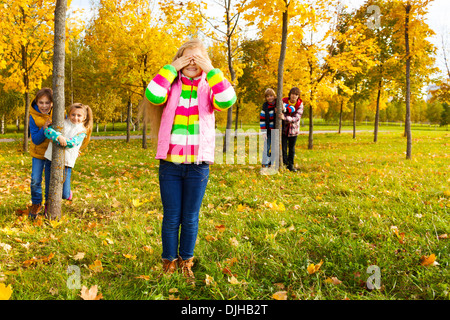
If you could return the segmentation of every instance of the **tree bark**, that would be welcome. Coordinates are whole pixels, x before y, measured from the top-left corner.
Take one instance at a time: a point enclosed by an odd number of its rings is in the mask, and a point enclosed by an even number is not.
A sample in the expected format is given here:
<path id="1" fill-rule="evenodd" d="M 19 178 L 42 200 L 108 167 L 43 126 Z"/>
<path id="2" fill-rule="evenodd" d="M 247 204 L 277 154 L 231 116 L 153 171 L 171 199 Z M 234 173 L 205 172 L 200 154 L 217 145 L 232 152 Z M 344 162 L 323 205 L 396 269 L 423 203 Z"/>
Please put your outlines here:
<path id="1" fill-rule="evenodd" d="M 374 128 L 374 140 L 375 144 L 377 142 L 379 125 L 379 113 L 381 96 L 381 92 L 382 80 L 379 81 L 379 82 L 377 98 L 376 107 L 375 123 Z"/>
<path id="2" fill-rule="evenodd" d="M 55 26 L 54 45 L 53 68 L 53 98 L 54 102 L 52 120 L 52 126 L 55 130 L 64 134 L 64 121 L 65 99 L 64 92 L 65 58 L 65 25 L 67 5 L 67 0 L 57 0 L 55 10 Z M 51 168 L 50 185 L 48 193 L 48 207 L 47 205 L 48 215 L 51 220 L 59 220 L 61 216 L 62 188 L 64 180 L 64 170 L 65 166 L 64 157 L 64 148 L 60 146 L 53 141 L 52 154 L 52 161 Z"/>
<path id="3" fill-rule="evenodd" d="M 230 15 L 231 5 L 232 0 L 228 0 L 224 2 L 225 6 L 227 30 L 226 34 L 227 40 L 227 60 L 231 79 L 231 83 L 234 84 L 235 79 L 236 75 L 232 63 L 232 52 L 231 47 L 232 45 L 231 40 L 234 30 L 231 25 L 231 19 Z M 232 123 L 232 119 L 233 107 L 231 106 L 227 111 L 227 119 L 226 130 L 224 138 L 225 139 L 223 147 L 223 151 L 226 152 L 229 147 L 231 147 L 231 138 L 228 133 L 231 133 Z"/>
<path id="4" fill-rule="evenodd" d="M 132 114 L 132 108 L 131 97 L 129 97 L 127 108 L 127 135 L 126 142 L 129 143 L 131 138 L 131 132 L 132 118 L 131 120 Z"/>
<path id="5" fill-rule="evenodd" d="M 412 144 L 411 123 L 410 102 L 411 94 L 410 71 L 411 65 L 411 61 L 409 41 L 409 23 L 411 7 L 410 1 L 408 1 L 406 6 L 405 31 L 406 60 L 406 107 L 405 126 L 405 130 L 407 141 L 406 159 L 411 159 L 412 155 Z"/>
<path id="6" fill-rule="evenodd" d="M 142 147 L 143 149 L 147 149 L 148 148 L 147 141 L 147 123 L 146 118 L 147 120 L 146 112 L 147 114 L 147 108 L 144 107 L 143 110 L 143 116 L 144 122 L 143 120 L 142 135 Z M 143 91 L 143 95 L 145 98 L 145 92 L 147 85 L 145 81 L 143 80 L 142 79 Z"/>
<path id="7" fill-rule="evenodd" d="M 278 159 L 276 159 L 275 168 L 281 167 L 283 163 L 281 148 L 282 130 L 282 121 L 280 117 L 282 113 L 283 82 L 284 66 L 285 59 L 286 55 L 287 42 L 288 24 L 288 5 L 282 15 L 282 37 L 280 55 L 278 67 L 277 92 L 276 114 L 277 113 L 275 128 L 279 130 L 279 140 L 277 144 L 278 154 Z"/>
<path id="8" fill-rule="evenodd" d="M 354 97 L 354 101 L 353 116 L 353 139 L 357 138 L 356 137 L 356 111 L 357 105 L 356 96 L 355 96 L 357 92 L 357 83 L 355 83 L 355 89 L 354 91 L 355 93 L 353 97 Z"/>

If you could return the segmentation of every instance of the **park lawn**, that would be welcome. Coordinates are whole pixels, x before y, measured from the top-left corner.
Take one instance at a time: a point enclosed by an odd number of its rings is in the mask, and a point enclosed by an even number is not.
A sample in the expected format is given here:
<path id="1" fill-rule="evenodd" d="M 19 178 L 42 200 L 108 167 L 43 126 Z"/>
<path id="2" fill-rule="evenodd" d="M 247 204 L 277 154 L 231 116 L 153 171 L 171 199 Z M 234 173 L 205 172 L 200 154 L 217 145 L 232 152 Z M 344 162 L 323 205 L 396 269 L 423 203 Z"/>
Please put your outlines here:
<path id="1" fill-rule="evenodd" d="M 218 164 L 211 166 L 210 180 L 202 206 L 194 270 L 196 277 L 195 285 L 190 285 L 179 275 L 161 277 L 161 248 L 160 231 L 162 212 L 158 184 L 158 166 L 153 149 L 142 149 L 140 140 L 92 140 L 87 153 L 79 157 L 72 175 L 74 198 L 72 202 L 63 201 L 63 217 L 60 221 L 28 220 L 26 209 L 30 202 L 30 188 L 31 158 L 20 151 L 21 142 L 0 143 L 0 286 L 11 285 L 12 291 L 11 299 L 80 299 L 80 289 L 74 279 L 87 288 L 97 285 L 102 299 L 251 299 L 255 300 L 278 299 L 343 299 L 358 300 L 449 299 L 449 240 L 447 236 L 450 232 L 449 201 L 450 195 L 449 156 L 450 134 L 446 132 L 413 132 L 413 160 L 405 160 L 406 141 L 399 130 L 380 133 L 377 143 L 373 143 L 372 133 L 360 132 L 354 140 L 350 134 L 315 134 L 313 150 L 307 150 L 307 135 L 298 137 L 296 161 L 298 173 L 284 171 L 271 175 L 262 175 L 258 164 Z M 373 270 L 379 270 L 380 282 L 376 276 Z"/>

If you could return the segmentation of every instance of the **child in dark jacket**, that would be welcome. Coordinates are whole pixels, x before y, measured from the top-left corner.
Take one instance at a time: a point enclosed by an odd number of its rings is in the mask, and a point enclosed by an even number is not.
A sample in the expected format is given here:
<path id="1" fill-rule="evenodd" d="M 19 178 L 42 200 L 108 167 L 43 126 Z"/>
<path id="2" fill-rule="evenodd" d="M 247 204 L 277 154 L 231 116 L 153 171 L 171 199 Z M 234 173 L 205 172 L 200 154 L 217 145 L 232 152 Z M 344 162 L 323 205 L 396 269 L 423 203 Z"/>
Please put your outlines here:
<path id="1" fill-rule="evenodd" d="M 263 133 L 265 137 L 265 141 L 264 146 L 262 157 L 262 167 L 267 167 L 271 165 L 271 133 L 272 129 L 275 129 L 276 117 L 276 93 L 271 87 L 265 90 L 265 101 L 262 107 L 260 115 L 260 128 Z"/>

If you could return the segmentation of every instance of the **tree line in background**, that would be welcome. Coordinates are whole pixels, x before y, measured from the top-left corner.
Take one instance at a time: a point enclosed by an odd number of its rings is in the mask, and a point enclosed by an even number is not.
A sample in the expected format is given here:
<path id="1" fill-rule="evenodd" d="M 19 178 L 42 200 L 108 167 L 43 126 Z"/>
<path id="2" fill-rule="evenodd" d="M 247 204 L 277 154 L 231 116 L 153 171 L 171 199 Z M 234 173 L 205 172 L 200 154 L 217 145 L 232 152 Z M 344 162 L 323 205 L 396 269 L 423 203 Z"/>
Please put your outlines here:
<path id="1" fill-rule="evenodd" d="M 99 124 L 127 119 L 129 123 L 137 121 L 138 106 L 148 83 L 163 65 L 171 62 L 178 47 L 186 38 L 199 37 L 207 43 L 214 66 L 223 70 L 234 85 L 238 96 L 238 101 L 229 112 L 217 115 L 217 122 L 230 128 L 239 122 L 257 123 L 266 87 L 279 88 L 280 61 L 283 56 L 281 91 L 285 96 L 292 86 L 301 88 L 305 109 L 304 116 L 310 119 L 368 121 L 375 123 L 375 142 L 379 121 L 407 121 L 408 110 L 410 121 L 446 125 L 450 122 L 449 96 L 450 74 L 447 63 L 447 51 L 444 38 L 440 49 L 428 40 L 434 33 L 423 19 L 432 0 L 368 0 L 359 8 L 351 10 L 341 5 L 341 1 L 309 0 L 279 0 L 275 1 L 251 0 L 192 1 L 98 0 L 94 5 L 92 18 L 87 19 L 77 11 L 67 15 L 66 24 L 65 95 L 66 106 L 74 102 L 81 102 L 92 107 L 95 121 Z M 54 1 L 30 0 L 0 1 L 0 112 L 2 124 L 22 122 L 25 126 L 26 137 L 30 102 L 37 90 L 44 86 L 52 87 Z M 435 65 L 438 50 L 443 52 L 448 75 L 441 76 Z M 411 71 L 409 75 L 405 70 L 407 63 Z"/>

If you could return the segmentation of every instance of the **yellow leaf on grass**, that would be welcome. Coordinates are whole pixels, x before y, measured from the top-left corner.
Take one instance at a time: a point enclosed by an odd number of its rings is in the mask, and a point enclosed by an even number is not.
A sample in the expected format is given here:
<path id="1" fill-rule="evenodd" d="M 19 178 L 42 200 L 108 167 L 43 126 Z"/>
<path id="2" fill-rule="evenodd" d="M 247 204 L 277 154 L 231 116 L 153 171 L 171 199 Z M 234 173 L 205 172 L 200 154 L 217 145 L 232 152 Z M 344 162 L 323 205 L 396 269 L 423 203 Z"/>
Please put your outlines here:
<path id="1" fill-rule="evenodd" d="M 9 300 L 11 296 L 13 291 L 10 283 L 7 287 L 4 283 L 0 283 L 0 300 Z"/>
<path id="2" fill-rule="evenodd" d="M 430 256 L 422 256 L 420 260 L 421 260 L 421 265 L 426 266 L 431 266 L 429 265 L 435 266 L 440 264 L 436 261 L 436 257 L 435 254 L 431 254 Z"/>
<path id="3" fill-rule="evenodd" d="M 136 260 L 136 255 L 127 254 L 123 254 L 124 257 L 131 260 Z"/>
<path id="4" fill-rule="evenodd" d="M 275 293 L 274 293 L 272 297 L 273 299 L 278 300 L 287 300 L 287 292 L 285 291 L 279 291 Z"/>
<path id="5" fill-rule="evenodd" d="M 237 278 L 233 276 L 230 277 L 232 278 L 228 278 L 228 282 L 229 282 L 234 285 L 239 284 L 241 283 L 237 280 Z"/>
<path id="6" fill-rule="evenodd" d="M 205 282 L 206 286 L 210 286 L 210 285 L 214 284 L 214 278 L 210 276 L 207 273 L 205 276 Z"/>
<path id="7" fill-rule="evenodd" d="M 317 272 L 320 268 L 323 263 L 323 260 L 321 260 L 319 264 L 315 265 L 314 264 L 310 264 L 307 269 L 309 274 L 313 274 Z"/>
<path id="8" fill-rule="evenodd" d="M 337 285 L 342 283 L 343 282 L 337 279 L 339 278 L 333 277 L 329 278 L 328 277 L 325 281 L 325 282 L 330 284 Z"/>
<path id="9" fill-rule="evenodd" d="M 97 285 L 94 285 L 88 290 L 86 286 L 82 286 L 80 294 L 80 297 L 84 300 L 98 300 L 102 298 L 102 294 L 97 295 L 98 291 L 98 289 Z"/>
<path id="10" fill-rule="evenodd" d="M 100 260 L 95 260 L 93 264 L 91 265 L 89 265 L 89 269 L 90 269 L 95 272 L 102 272 L 103 270 L 102 264 Z"/>
<path id="11" fill-rule="evenodd" d="M 150 280 L 150 276 L 146 275 L 141 275 L 135 278 L 138 279 L 142 279 L 147 281 Z"/>

